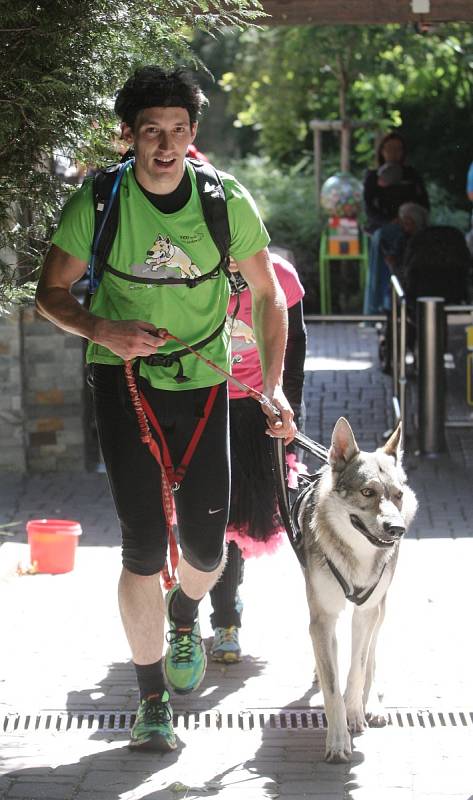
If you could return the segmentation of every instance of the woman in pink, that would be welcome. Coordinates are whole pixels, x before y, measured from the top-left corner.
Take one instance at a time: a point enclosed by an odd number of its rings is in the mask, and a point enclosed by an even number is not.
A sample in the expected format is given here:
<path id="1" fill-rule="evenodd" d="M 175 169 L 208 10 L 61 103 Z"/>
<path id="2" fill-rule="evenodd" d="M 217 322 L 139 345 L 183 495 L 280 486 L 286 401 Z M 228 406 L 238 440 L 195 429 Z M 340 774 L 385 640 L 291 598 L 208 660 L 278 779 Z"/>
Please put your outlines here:
<path id="1" fill-rule="evenodd" d="M 238 592 L 243 576 L 244 560 L 249 557 L 273 552 L 282 541 L 285 533 L 279 516 L 272 470 L 271 441 L 265 433 L 265 416 L 257 402 L 229 383 L 230 411 L 230 440 L 232 479 L 230 514 L 226 535 L 227 543 L 227 560 L 225 570 L 210 594 L 213 611 L 210 620 L 215 633 L 210 655 L 213 660 L 231 663 L 240 660 L 239 632 L 242 608 Z M 306 344 L 306 332 L 303 318 L 302 301 L 304 291 L 294 266 L 284 258 L 270 254 L 277 278 L 285 294 L 288 310 L 288 336 L 284 368 L 284 391 L 293 409 L 296 424 L 300 427 Z M 232 372 L 239 380 L 261 391 L 263 387 L 261 368 L 252 325 L 251 293 L 242 282 L 238 272 L 233 274 L 239 287 L 239 305 L 232 327 Z M 289 480 L 295 487 L 298 467 L 294 448 L 288 447 Z M 237 302 L 236 292 L 230 300 L 228 315 L 230 322 L 234 315 Z"/>

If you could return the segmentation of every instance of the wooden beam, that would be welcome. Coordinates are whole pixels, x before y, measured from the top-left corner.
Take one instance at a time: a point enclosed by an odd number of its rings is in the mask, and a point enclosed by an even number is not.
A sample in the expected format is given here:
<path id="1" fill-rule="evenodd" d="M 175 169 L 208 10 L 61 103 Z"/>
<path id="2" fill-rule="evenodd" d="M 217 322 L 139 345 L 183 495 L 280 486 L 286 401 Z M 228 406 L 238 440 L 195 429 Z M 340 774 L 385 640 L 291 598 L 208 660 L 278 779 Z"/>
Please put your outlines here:
<path id="1" fill-rule="evenodd" d="M 460 21 L 469 22 L 473 21 L 473 0 L 430 0 L 430 13 L 418 14 L 412 12 L 412 0 L 261 0 L 262 8 L 272 17 L 261 20 L 262 24 L 277 25 L 316 24 L 322 25 L 347 24 L 377 24 L 417 22 L 434 23 L 450 21 Z"/>

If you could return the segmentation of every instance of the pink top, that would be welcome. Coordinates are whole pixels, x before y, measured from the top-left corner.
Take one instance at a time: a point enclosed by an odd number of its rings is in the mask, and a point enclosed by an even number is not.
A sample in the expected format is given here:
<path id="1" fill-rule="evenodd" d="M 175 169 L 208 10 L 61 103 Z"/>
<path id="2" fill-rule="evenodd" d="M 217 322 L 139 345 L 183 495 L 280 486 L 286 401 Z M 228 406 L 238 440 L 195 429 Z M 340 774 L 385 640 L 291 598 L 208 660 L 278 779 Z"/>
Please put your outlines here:
<path id="1" fill-rule="evenodd" d="M 232 336 L 232 372 L 238 379 L 261 392 L 263 388 L 263 382 L 261 368 L 252 323 L 252 301 L 250 289 L 246 288 L 240 295 L 240 306 L 236 317 L 233 323 Z M 288 308 L 290 308 L 298 303 L 304 295 L 304 290 L 294 266 L 284 258 L 271 253 L 271 258 L 278 281 L 285 294 Z M 248 396 L 229 381 L 229 399 L 238 399 Z M 229 305 L 227 318 L 231 320 L 236 304 L 236 297 L 232 295 Z M 235 357 L 242 360 L 233 361 Z"/>

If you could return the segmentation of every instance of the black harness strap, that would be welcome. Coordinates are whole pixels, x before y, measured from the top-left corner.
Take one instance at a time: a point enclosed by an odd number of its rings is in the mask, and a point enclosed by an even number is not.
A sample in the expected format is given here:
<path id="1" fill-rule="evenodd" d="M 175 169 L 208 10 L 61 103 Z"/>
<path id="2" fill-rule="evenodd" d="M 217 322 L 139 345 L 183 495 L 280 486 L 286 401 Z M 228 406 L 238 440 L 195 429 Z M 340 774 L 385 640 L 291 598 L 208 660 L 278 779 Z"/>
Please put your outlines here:
<path id="1" fill-rule="evenodd" d="M 209 272 L 202 275 L 191 278 L 163 278 L 141 277 L 132 275 L 118 270 L 108 264 L 104 266 L 104 270 L 122 279 L 130 282 L 151 285 L 155 284 L 159 286 L 164 285 L 186 285 L 190 288 L 193 288 L 206 280 L 216 278 L 220 269 L 220 264 L 215 267 Z"/>
<path id="2" fill-rule="evenodd" d="M 191 164 L 195 172 L 197 189 L 207 227 L 220 254 L 220 267 L 229 278 L 230 275 L 228 268 L 231 238 L 224 187 L 219 174 L 212 165 L 192 158 L 185 159 Z"/>
<path id="3" fill-rule="evenodd" d="M 186 382 L 190 379 L 184 375 L 181 359 L 185 356 L 190 354 L 190 350 L 185 348 L 165 354 L 156 353 L 140 359 L 152 367 L 157 366 L 168 368 L 178 363 L 178 371 L 173 379 L 178 383 L 182 383 Z M 221 324 L 208 337 L 191 346 L 195 351 L 203 348 L 219 335 L 224 329 L 226 322 L 226 316 Z"/>
<path id="4" fill-rule="evenodd" d="M 119 222 L 120 184 L 125 172 L 132 164 L 134 160 L 129 160 L 100 171 L 93 177 L 93 191 L 95 222 L 90 261 L 88 266 L 89 290 L 91 294 L 96 291 L 103 273 L 107 265 L 107 261 L 115 238 Z"/>
<path id="5" fill-rule="evenodd" d="M 345 595 L 346 599 L 358 606 L 360 606 L 367 601 L 377 587 L 383 575 L 387 563 L 385 563 L 378 578 L 374 584 L 369 589 L 353 586 L 353 592 L 350 592 L 350 588 L 348 583 L 331 560 L 325 555 L 325 560 L 335 578 L 337 580 Z"/>

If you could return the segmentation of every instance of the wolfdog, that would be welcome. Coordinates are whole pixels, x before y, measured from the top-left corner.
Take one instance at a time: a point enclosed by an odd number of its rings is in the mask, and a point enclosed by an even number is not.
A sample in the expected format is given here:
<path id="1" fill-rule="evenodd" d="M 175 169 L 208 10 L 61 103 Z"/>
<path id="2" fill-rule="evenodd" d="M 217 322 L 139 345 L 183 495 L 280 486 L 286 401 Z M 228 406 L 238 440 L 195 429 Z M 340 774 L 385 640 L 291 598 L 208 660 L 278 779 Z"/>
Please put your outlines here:
<path id="1" fill-rule="evenodd" d="M 400 425 L 383 447 L 373 452 L 360 451 L 348 421 L 341 417 L 334 427 L 327 465 L 319 472 L 320 479 L 312 484 L 301 494 L 296 512 L 305 560 L 306 590 L 310 614 L 310 632 L 316 661 L 315 681 L 322 689 L 328 726 L 325 757 L 328 762 L 340 763 L 351 760 L 351 733 L 361 733 L 368 725 L 381 726 L 387 723 L 381 704 L 371 716 L 367 714 L 366 707 L 375 672 L 375 649 L 379 630 L 384 619 L 386 595 L 395 571 L 401 538 L 415 515 L 417 503 L 414 493 L 406 484 L 406 476 L 401 465 L 400 439 L 401 431 Z M 344 699 L 340 691 L 337 658 L 336 623 L 347 599 L 353 603 L 351 664 Z"/>

